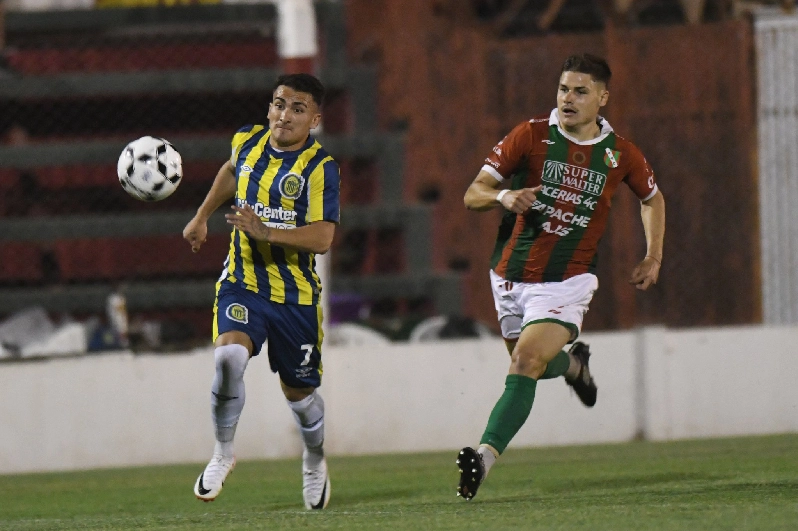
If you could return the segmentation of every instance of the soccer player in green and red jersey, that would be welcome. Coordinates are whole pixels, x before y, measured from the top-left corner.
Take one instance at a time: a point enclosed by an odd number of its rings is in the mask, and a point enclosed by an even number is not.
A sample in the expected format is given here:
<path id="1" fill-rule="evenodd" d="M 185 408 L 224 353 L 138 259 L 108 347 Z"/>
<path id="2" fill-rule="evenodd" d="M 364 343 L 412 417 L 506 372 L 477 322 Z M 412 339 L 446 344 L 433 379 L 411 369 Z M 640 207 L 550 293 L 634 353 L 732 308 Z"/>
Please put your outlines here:
<path id="1" fill-rule="evenodd" d="M 657 282 L 662 258 L 665 221 L 665 203 L 649 164 L 636 146 L 616 134 L 598 111 L 608 102 L 611 71 L 605 60 L 589 54 L 569 56 L 561 70 L 556 107 L 549 116 L 535 118 L 517 125 L 495 148 L 465 194 L 465 204 L 470 210 L 485 211 L 501 205 L 506 211 L 491 263 L 491 280 L 499 321 L 512 359 L 503 394 L 492 411 L 478 448 L 463 447 L 457 460 L 460 471 L 458 495 L 471 500 L 492 466 L 527 419 L 532 407 L 538 380 L 563 376 L 586 406 L 594 405 L 597 389 L 588 369 L 589 349 L 578 341 L 567 353 L 563 348 L 578 337 L 584 315 L 599 283 L 595 275 L 597 246 L 606 226 L 613 195 L 623 181 L 641 201 L 641 212 L 647 245 L 646 256 L 635 266 L 629 282 L 644 291 Z M 511 180 L 511 188 L 500 189 L 503 182 Z"/>

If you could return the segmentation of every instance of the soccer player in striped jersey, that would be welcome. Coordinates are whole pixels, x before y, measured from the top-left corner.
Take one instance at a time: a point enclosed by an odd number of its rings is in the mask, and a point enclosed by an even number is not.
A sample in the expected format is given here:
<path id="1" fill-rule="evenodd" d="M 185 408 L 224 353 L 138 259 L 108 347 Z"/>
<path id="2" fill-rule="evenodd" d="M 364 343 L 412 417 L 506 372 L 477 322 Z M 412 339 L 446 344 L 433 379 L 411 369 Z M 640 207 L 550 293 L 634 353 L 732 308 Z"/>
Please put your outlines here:
<path id="1" fill-rule="evenodd" d="M 608 100 L 611 71 L 604 59 L 588 54 L 570 56 L 561 68 L 556 107 L 548 116 L 537 117 L 519 124 L 495 147 L 464 196 L 465 205 L 471 210 L 484 211 L 501 206 L 506 210 L 492 257 L 490 276 L 501 329 L 512 357 L 504 392 L 491 413 L 478 448 L 464 447 L 456 460 L 461 473 L 457 494 L 470 501 L 493 465 L 528 418 L 539 380 L 563 376 L 586 406 L 594 405 L 597 391 L 588 367 L 589 349 L 579 341 L 568 352 L 562 349 L 578 337 L 584 316 L 598 283 L 595 273 L 597 245 L 605 229 L 613 195 L 623 181 L 641 201 L 641 212 L 647 247 L 645 256 L 632 271 L 630 283 L 644 291 L 657 282 L 662 258 L 665 221 L 665 203 L 649 164 L 636 146 L 616 134 L 599 112 Z M 509 188 L 500 189 L 504 181 L 512 181 Z"/>
<path id="2" fill-rule="evenodd" d="M 258 124 L 244 127 L 233 136 L 231 158 L 222 166 L 195 217 L 185 227 L 183 235 L 196 253 L 207 236 L 207 220 L 214 211 L 234 197 L 235 203 L 226 218 L 232 229 L 229 253 L 217 286 L 213 328 L 216 372 L 212 385 L 211 402 L 216 441 L 213 457 L 194 485 L 194 494 L 203 501 L 214 501 L 235 463 L 233 439 L 245 397 L 243 374 L 251 356 L 257 356 L 265 341 L 271 370 L 279 374 L 282 390 L 293 413 L 303 440 L 303 497 L 307 509 L 323 509 L 330 498 L 330 483 L 324 452 L 324 402 L 316 389 L 321 385 L 322 316 L 320 302 L 321 282 L 315 270 L 315 255 L 328 252 L 339 218 L 339 166 L 310 133 L 320 122 L 325 87 L 310 74 L 290 74 L 278 78 L 268 112 L 268 128 Z"/>

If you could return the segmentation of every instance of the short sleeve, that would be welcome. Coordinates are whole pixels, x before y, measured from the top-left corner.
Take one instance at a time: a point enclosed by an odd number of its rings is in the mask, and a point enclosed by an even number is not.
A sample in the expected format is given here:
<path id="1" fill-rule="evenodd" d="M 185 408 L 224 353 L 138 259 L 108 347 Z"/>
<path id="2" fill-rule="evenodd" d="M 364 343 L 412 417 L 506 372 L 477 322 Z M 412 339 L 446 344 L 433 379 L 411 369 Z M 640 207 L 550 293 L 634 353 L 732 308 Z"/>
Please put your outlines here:
<path id="1" fill-rule="evenodd" d="M 526 158 L 530 150 L 532 138 L 532 128 L 530 122 L 523 122 L 517 126 L 494 147 L 489 155 L 485 160 L 485 163 L 482 169 L 501 182 L 515 173 L 521 164 Z"/>
<path id="2" fill-rule="evenodd" d="M 653 170 L 643 155 L 637 147 L 630 144 L 630 149 L 628 150 L 629 164 L 629 171 L 624 179 L 627 184 L 635 194 L 641 201 L 646 201 L 655 195 L 658 189 Z"/>
<path id="3" fill-rule="evenodd" d="M 340 218 L 340 173 L 339 166 L 332 157 L 327 157 L 314 169 L 309 178 L 307 223 L 319 221 L 327 221 L 339 224 Z"/>
<path id="4" fill-rule="evenodd" d="M 238 130 L 234 135 L 231 144 L 231 152 L 230 163 L 235 167 L 237 163 L 237 158 L 245 141 L 254 133 L 263 128 L 262 126 L 246 125 Z"/>

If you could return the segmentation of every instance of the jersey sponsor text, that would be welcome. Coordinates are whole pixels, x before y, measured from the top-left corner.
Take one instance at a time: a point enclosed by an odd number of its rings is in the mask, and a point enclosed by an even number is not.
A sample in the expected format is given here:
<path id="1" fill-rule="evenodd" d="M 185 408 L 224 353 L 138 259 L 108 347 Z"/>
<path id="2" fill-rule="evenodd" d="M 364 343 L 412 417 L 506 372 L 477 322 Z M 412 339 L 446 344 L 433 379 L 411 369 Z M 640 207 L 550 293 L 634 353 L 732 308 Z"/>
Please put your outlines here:
<path id="1" fill-rule="evenodd" d="M 257 216 L 271 220 L 275 220 L 292 222 L 296 222 L 297 213 L 293 210 L 286 210 L 281 207 L 273 208 L 266 205 L 260 202 L 256 202 L 254 205 L 250 205 Z M 247 202 L 237 197 L 236 202 L 241 209 Z"/>
<path id="2" fill-rule="evenodd" d="M 553 160 L 546 160 L 543 170 L 542 181 L 559 185 L 597 196 L 601 195 L 606 181 L 606 175 L 595 171 L 566 163 Z"/>

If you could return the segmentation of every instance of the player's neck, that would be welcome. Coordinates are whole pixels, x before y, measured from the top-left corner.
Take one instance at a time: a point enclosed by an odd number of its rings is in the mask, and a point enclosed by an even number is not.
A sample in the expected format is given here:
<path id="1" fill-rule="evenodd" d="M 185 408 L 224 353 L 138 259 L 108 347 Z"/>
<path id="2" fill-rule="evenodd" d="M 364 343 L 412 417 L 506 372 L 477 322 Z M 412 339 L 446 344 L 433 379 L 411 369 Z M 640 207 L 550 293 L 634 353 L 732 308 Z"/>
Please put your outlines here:
<path id="1" fill-rule="evenodd" d="M 307 136 L 300 142 L 295 143 L 290 145 L 278 145 L 275 141 L 274 137 L 272 135 L 268 141 L 272 148 L 279 152 L 287 152 L 300 150 L 304 146 L 307 141 Z"/>
<path id="2" fill-rule="evenodd" d="M 597 137 L 601 134 L 601 129 L 596 120 L 594 120 L 587 123 L 565 128 L 561 122 L 560 125 L 561 129 L 567 133 L 568 135 L 581 142 L 591 140 Z"/>

